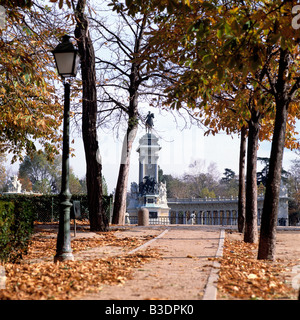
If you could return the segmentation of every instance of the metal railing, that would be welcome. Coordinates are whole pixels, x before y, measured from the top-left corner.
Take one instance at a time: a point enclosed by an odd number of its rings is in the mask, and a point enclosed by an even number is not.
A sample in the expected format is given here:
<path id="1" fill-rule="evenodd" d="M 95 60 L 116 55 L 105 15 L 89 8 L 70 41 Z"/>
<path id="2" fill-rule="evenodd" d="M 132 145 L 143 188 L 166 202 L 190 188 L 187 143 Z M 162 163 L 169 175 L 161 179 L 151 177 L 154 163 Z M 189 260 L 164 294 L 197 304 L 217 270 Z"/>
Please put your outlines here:
<path id="1" fill-rule="evenodd" d="M 205 225 L 220 225 L 224 226 L 229 225 L 237 225 L 237 217 L 226 217 L 218 215 L 208 216 L 197 216 L 192 221 L 188 215 L 184 214 L 179 216 L 162 217 L 154 218 L 149 218 L 149 225 L 163 225 L 182 224 Z M 289 226 L 288 218 L 278 218 L 277 226 Z M 138 216 L 131 216 L 127 218 L 129 219 L 126 224 L 138 224 Z M 258 219 L 258 225 L 260 225 L 260 216 Z"/>

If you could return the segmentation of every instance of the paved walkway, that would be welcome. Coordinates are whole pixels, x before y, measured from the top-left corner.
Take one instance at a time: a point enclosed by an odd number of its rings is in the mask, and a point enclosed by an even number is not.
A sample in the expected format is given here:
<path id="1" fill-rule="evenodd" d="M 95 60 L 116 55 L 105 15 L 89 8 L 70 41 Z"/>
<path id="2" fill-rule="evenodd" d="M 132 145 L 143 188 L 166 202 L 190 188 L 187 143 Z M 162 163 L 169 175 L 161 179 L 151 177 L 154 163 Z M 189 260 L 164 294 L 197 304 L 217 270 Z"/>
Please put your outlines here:
<path id="1" fill-rule="evenodd" d="M 220 241 L 221 227 L 215 226 L 175 226 L 160 227 L 159 234 L 154 226 L 152 229 L 156 231 L 156 238 L 148 242 L 136 250 L 144 250 L 146 247 L 158 249 L 162 255 L 162 259 L 158 260 L 153 260 L 134 272 L 133 279 L 127 281 L 121 286 L 104 286 L 102 290 L 98 293 L 79 297 L 79 299 L 87 300 L 91 299 L 96 300 L 136 300 L 153 299 L 176 300 L 190 300 L 213 299 L 214 293 L 213 284 L 216 278 L 215 268 L 217 267 L 211 259 L 221 252 Z M 128 231 L 137 233 L 151 230 L 151 226 L 147 227 L 134 227 Z M 207 283 L 211 289 L 208 294 L 206 289 Z"/>

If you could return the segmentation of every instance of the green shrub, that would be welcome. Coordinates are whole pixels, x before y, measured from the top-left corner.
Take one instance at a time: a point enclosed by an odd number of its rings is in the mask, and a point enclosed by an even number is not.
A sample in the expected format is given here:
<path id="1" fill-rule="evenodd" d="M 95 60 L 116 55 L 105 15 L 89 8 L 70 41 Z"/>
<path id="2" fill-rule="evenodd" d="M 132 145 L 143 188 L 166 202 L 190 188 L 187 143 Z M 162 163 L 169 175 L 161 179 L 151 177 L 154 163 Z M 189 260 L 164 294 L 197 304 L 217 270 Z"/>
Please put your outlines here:
<path id="1" fill-rule="evenodd" d="M 2 201 L 4 202 L 0 202 L 0 260 L 3 261 L 7 260 L 8 255 L 9 256 L 11 244 L 11 239 L 13 236 L 11 228 L 14 222 L 14 206 L 13 202 Z"/>
<path id="2" fill-rule="evenodd" d="M 0 201 L 0 260 L 8 262 L 18 262 L 27 251 L 31 235 L 33 231 L 33 225 L 34 217 L 32 216 L 32 212 L 31 203 L 28 201 Z"/>
<path id="3" fill-rule="evenodd" d="M 57 221 L 59 220 L 59 209 L 60 199 L 59 195 L 37 195 L 15 194 L 8 194 L 4 195 L 0 195 L 0 261 L 18 262 L 27 251 L 31 233 L 33 232 L 33 222 L 36 221 L 44 222 Z M 75 200 L 80 201 L 81 213 L 82 218 L 89 218 L 88 204 L 87 195 L 72 195 L 71 202 Z M 103 205 L 107 216 L 109 219 L 112 196 L 103 196 Z"/>

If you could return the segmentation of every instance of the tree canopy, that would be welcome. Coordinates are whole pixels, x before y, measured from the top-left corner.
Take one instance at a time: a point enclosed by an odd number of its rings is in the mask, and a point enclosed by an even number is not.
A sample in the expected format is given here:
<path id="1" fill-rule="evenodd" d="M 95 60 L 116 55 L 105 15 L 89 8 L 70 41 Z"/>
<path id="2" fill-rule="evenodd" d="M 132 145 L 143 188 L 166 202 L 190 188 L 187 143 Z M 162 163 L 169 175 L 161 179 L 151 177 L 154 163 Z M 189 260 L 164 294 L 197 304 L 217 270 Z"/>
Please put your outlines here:
<path id="1" fill-rule="evenodd" d="M 158 12 L 157 24 L 158 28 L 152 31 L 152 46 L 148 53 L 149 60 L 163 61 L 170 60 L 173 64 L 182 66 L 182 71 L 175 75 L 174 80 L 166 89 L 168 96 L 166 103 L 172 108 L 179 108 L 184 103 L 197 112 L 213 133 L 225 128 L 227 132 L 235 132 L 248 124 L 249 128 L 248 151 L 246 224 L 245 241 L 255 242 L 257 238 L 256 206 L 256 160 L 258 134 L 263 138 L 272 138 L 269 173 L 266 188 L 261 224 L 260 241 L 258 257 L 262 259 L 274 259 L 275 238 L 283 152 L 285 145 L 292 149 L 300 147 L 294 136 L 295 118 L 299 119 L 300 113 L 298 105 L 300 84 L 299 69 L 299 41 L 300 31 L 292 26 L 294 1 L 220 1 L 216 0 L 206 1 L 166 1 L 160 4 L 156 0 L 141 3 L 140 1 L 129 0 L 125 1 L 131 14 L 150 8 Z M 250 154 L 254 155 L 251 160 Z"/>
<path id="2" fill-rule="evenodd" d="M 203 122 L 209 128 L 207 133 L 215 133 L 225 129 L 227 133 L 236 132 L 251 119 L 251 112 L 259 112 L 261 119 L 260 139 L 271 139 L 271 135 L 275 118 L 274 83 L 276 76 L 280 46 L 289 47 L 293 46 L 293 51 L 297 50 L 297 37 L 291 25 L 291 4 L 283 6 L 281 1 L 247 1 L 242 3 L 238 1 L 186 1 L 175 7 L 173 1 L 166 1 L 163 5 L 151 0 L 147 5 L 159 11 L 157 20 L 159 27 L 152 31 L 151 47 L 147 53 L 149 60 L 158 67 L 166 61 L 170 61 L 175 65 L 181 65 L 181 71 L 176 74 L 166 90 L 169 98 L 164 102 L 172 108 L 180 108 L 183 104 L 187 104 Z M 293 95 L 290 108 L 286 144 L 290 149 L 299 148 L 299 143 L 294 137 L 295 126 L 295 118 L 300 116 L 297 106 L 297 96 Z M 289 77 L 291 93 L 295 93 L 297 86 L 297 60 L 294 60 Z M 129 11 L 137 10 L 137 1 L 128 1 Z M 161 11 L 162 7 L 169 11 Z"/>
<path id="3" fill-rule="evenodd" d="M 14 154 L 12 161 L 22 158 L 23 151 L 29 154 L 35 151 L 35 141 L 41 143 L 50 157 L 57 153 L 61 138 L 60 129 L 62 118 L 62 106 L 55 92 L 55 79 L 59 79 L 53 68 L 53 60 L 50 56 L 50 50 L 54 48 L 49 40 L 56 37 L 61 31 L 54 28 L 47 19 L 47 13 L 51 13 L 48 8 L 31 7 L 32 1 L 18 2 L 22 8 L 15 6 L 13 1 L 5 1 L 4 6 L 6 10 L 6 21 L 5 28 L 0 29 L 0 44 L 1 48 L 0 67 L 0 140 L 3 150 Z"/>

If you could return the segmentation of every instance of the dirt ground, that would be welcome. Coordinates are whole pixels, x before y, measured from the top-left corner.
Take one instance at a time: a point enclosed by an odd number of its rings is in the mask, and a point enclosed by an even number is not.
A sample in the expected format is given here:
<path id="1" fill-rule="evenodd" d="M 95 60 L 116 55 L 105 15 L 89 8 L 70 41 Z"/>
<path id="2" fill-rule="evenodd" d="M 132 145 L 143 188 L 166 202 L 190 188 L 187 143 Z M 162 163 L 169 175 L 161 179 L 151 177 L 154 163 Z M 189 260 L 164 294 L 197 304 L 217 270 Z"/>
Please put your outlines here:
<path id="1" fill-rule="evenodd" d="M 92 259 L 103 258 L 109 256 L 121 255 L 128 253 L 128 247 L 121 247 L 111 246 L 97 247 L 82 251 L 74 254 L 74 260 L 87 260 Z M 166 229 L 159 226 L 152 228 L 130 228 L 118 229 L 115 235 L 121 239 L 127 237 L 131 237 L 139 239 L 142 239 L 147 236 L 151 236 L 156 237 Z M 77 232 L 76 239 L 81 237 L 85 238 L 89 236 L 93 238 L 101 238 L 100 234 L 89 232 L 88 233 L 84 232 Z"/>
<path id="2" fill-rule="evenodd" d="M 300 245 L 299 247 L 300 239 L 300 228 L 294 227 L 278 227 L 276 237 L 276 251 L 275 262 L 279 262 L 283 267 L 284 272 L 280 274 L 284 280 L 284 281 L 288 286 L 293 287 L 296 285 L 300 286 Z M 242 241 L 244 236 L 236 231 L 232 231 L 234 232 L 226 233 L 226 238 L 230 240 L 237 240 Z M 224 300 L 232 299 L 236 299 L 227 294 L 218 291 L 218 295 L 217 299 Z M 291 297 L 290 295 L 287 299 L 297 299 L 298 291 L 299 290 L 295 290 Z"/>
<path id="3" fill-rule="evenodd" d="M 122 238 L 131 237 L 143 239 L 147 238 L 146 246 L 138 248 L 139 252 L 147 248 L 153 248 L 161 252 L 161 259 L 154 259 L 134 271 L 131 279 L 119 285 L 103 285 L 99 292 L 85 295 L 79 295 L 74 299 L 89 300 L 141 300 L 150 299 L 173 300 L 201 300 L 210 274 L 218 247 L 221 228 L 220 226 L 209 226 L 174 225 L 170 226 L 151 226 L 147 227 L 135 226 L 117 228 L 116 236 Z M 277 233 L 276 258 L 282 260 L 286 266 L 285 279 L 290 285 L 300 282 L 300 228 L 279 227 Z M 84 260 L 95 259 L 110 256 L 118 256 L 130 253 L 131 249 L 126 247 L 108 246 L 96 247 L 74 253 L 75 260 Z M 97 238 L 102 236 L 82 229 L 76 233 L 76 238 Z M 242 235 L 236 232 L 234 226 L 231 234 L 226 232 L 226 237 L 233 239 L 242 240 Z M 57 237 L 54 232 L 50 237 Z M 73 232 L 71 232 L 72 240 L 74 237 Z"/>
<path id="4" fill-rule="evenodd" d="M 220 232 L 220 227 L 212 226 L 180 226 L 164 227 L 135 227 L 120 234 L 120 236 L 135 236 L 147 234 L 152 234 L 156 236 L 168 228 L 168 231 L 160 238 L 152 242 L 148 247 L 159 249 L 162 254 L 162 259 L 150 262 L 134 272 L 133 279 L 128 281 L 121 286 L 104 286 L 100 293 L 83 296 L 77 298 L 84 300 L 138 300 L 151 299 L 174 300 L 197 300 L 202 299 L 207 282 L 213 263 L 212 258 L 214 258 L 218 247 Z M 276 258 L 283 260 L 287 266 L 285 276 L 286 281 L 291 284 L 296 281 L 295 278 L 300 272 L 300 229 L 294 228 L 279 228 L 277 235 Z M 231 238 L 242 239 L 242 236 L 235 232 L 229 235 Z"/>
<path id="5" fill-rule="evenodd" d="M 277 236 L 276 257 L 283 260 L 287 266 L 285 276 L 286 281 L 292 285 L 300 287 L 300 229 L 292 231 L 285 231 L 283 230 L 278 232 Z"/>
<path id="6" fill-rule="evenodd" d="M 98 293 L 77 298 L 85 300 L 142 300 L 146 299 L 181 300 L 197 300 L 202 298 L 209 274 L 213 263 L 210 259 L 215 257 L 219 241 L 220 229 L 211 227 L 199 226 L 173 226 L 171 227 L 160 227 L 160 232 L 166 231 L 163 236 L 152 242 L 147 247 L 159 249 L 162 254 L 162 259 L 153 261 L 143 266 L 142 268 L 135 271 L 133 278 L 121 286 L 104 286 L 102 290 Z M 157 229 L 149 227 L 136 227 L 122 233 L 128 236 L 135 236 L 140 233 L 157 234 Z"/>
<path id="7" fill-rule="evenodd" d="M 286 270 L 285 277 L 286 281 L 292 283 L 293 278 L 298 274 L 300 279 L 300 228 L 292 227 L 288 228 L 284 227 L 284 228 L 279 227 L 277 231 L 276 238 L 276 254 L 275 259 L 279 259 L 283 261 L 286 266 Z M 242 240 L 242 235 L 236 232 L 231 233 L 226 235 L 231 239 Z"/>

